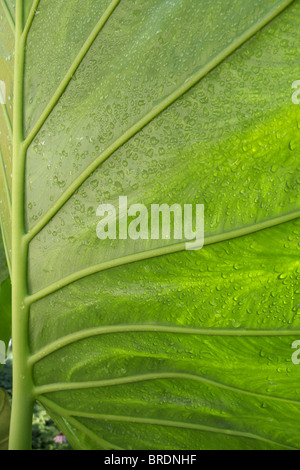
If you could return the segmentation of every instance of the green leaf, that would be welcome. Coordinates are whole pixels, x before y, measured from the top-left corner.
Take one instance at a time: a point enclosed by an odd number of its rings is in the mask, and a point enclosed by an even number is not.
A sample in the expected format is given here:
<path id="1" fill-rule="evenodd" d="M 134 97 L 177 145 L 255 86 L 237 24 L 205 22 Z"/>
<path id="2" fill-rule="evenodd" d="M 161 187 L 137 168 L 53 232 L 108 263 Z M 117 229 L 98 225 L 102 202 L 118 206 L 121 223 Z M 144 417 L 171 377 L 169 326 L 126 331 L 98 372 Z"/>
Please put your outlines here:
<path id="1" fill-rule="evenodd" d="M 7 267 L 5 252 L 2 239 L 1 232 L 0 233 L 0 284 L 1 284 L 9 277 L 9 273 Z"/>
<path id="2" fill-rule="evenodd" d="M 2 361 L 4 361 L 6 357 L 6 353 L 9 342 L 11 338 L 11 284 L 8 272 L 2 239 L 0 234 L 0 339 L 1 343 L 0 354 L 0 371 Z M 4 342 L 5 348 L 3 345 Z"/>
<path id="3" fill-rule="evenodd" d="M 9 399 L 8 395 L 6 391 L 2 389 L 0 389 L 0 450 L 8 450 L 9 431 L 10 417 L 10 406 Z"/>
<path id="4" fill-rule="evenodd" d="M 300 165 L 300 106 L 295 104 L 293 84 L 299 79 L 300 1 L 184 0 L 89 0 L 15 1 L 17 3 L 0 1 L 1 78 L 6 84 L 8 100 L 0 115 L 2 167 L 0 193 L 2 220 L 8 254 L 14 252 L 12 271 L 13 296 L 14 384 L 10 448 L 29 448 L 32 396 L 44 406 L 75 449 L 300 449 L 299 368 L 293 361 L 295 341 L 300 337 Z M 186 239 L 179 242 L 163 240 L 98 240 L 96 233 L 99 218 L 96 214 L 100 204 L 118 205 L 120 196 L 127 196 L 129 204 L 205 204 L 205 244 L 202 250 L 186 251 Z"/>
<path id="5" fill-rule="evenodd" d="M 7 348 L 9 342 L 11 338 L 11 283 L 9 278 L 0 285 L 0 336 L 2 342 L 3 340 Z"/>

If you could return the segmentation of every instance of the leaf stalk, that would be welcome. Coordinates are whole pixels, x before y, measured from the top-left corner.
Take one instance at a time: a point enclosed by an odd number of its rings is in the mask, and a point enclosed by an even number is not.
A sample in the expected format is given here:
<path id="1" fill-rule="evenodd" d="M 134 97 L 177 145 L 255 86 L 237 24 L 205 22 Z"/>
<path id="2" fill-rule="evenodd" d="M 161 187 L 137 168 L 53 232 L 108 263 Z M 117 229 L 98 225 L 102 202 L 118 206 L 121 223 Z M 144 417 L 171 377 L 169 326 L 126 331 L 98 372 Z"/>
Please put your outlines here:
<path id="1" fill-rule="evenodd" d="M 22 37 L 23 29 L 23 0 L 17 0 L 16 7 L 15 52 L 14 105 L 13 166 L 12 205 L 12 318 L 13 360 L 13 398 L 9 450 L 30 450 L 32 443 L 32 417 L 34 401 L 33 392 L 32 370 L 28 362 L 29 354 L 28 334 L 29 308 L 24 302 L 27 295 L 27 261 L 28 249 L 24 241 L 24 192 L 25 160 L 26 154 L 23 142 L 23 101 L 25 49 Z"/>

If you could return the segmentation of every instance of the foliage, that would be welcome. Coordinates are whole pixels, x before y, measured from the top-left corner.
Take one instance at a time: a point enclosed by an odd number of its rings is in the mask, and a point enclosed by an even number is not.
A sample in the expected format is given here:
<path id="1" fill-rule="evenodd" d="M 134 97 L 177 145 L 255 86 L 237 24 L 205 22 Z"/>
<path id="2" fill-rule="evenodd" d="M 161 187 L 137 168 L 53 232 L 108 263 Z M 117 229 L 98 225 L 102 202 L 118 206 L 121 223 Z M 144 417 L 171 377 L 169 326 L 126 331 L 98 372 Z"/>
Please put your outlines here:
<path id="1" fill-rule="evenodd" d="M 42 407 L 36 403 L 34 410 L 33 417 L 33 428 L 32 433 L 33 437 L 32 446 L 32 450 L 70 450 L 70 446 L 67 442 L 62 445 L 57 445 L 53 440 L 59 435 L 59 431 L 53 422 Z M 0 386 L 8 392 L 9 400 L 11 403 L 12 395 L 12 361 L 8 360 L 6 365 L 3 368 L 0 374 Z"/>
<path id="2" fill-rule="evenodd" d="M 7 267 L 1 234 L 0 230 L 0 320 L 0 341 L 4 342 L 7 350 L 9 342 L 11 338 L 11 284 Z M 1 360 L 0 362 L 0 371 L 1 369 Z"/>
<path id="3" fill-rule="evenodd" d="M 16 1 L 16 12 L 11 1 L 1 2 L 0 48 L 0 66 L 10 99 L 2 109 L 0 142 L 3 166 L 0 178 L 1 215 L 13 285 L 14 391 L 10 448 L 29 448 L 31 439 L 21 429 L 31 427 L 32 396 L 42 404 L 75 449 L 300 449 L 299 422 L 299 368 L 292 363 L 292 343 L 300 336 L 300 223 L 299 188 L 300 109 L 292 99 L 292 84 L 299 78 L 300 0 L 221 0 L 144 0 L 50 0 Z M 171 244 L 163 240 L 101 240 L 96 237 L 97 207 L 105 202 L 117 206 L 118 196 L 127 195 L 129 204 L 205 204 L 205 247 L 199 251 L 185 251 L 185 243 Z"/>

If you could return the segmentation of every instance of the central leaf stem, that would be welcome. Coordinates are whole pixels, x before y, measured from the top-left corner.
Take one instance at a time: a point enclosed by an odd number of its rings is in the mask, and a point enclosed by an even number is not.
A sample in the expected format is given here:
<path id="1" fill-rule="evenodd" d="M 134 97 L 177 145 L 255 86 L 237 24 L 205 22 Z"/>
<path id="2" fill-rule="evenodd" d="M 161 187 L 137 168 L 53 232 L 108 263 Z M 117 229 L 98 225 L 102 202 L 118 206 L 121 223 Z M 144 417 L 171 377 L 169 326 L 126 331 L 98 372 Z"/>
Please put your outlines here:
<path id="1" fill-rule="evenodd" d="M 26 153 L 24 145 L 23 124 L 23 114 L 24 110 L 23 103 L 24 73 L 25 47 L 23 32 L 23 0 L 16 1 L 15 54 L 13 126 L 13 176 L 12 199 L 12 311 L 13 321 L 12 328 L 13 350 L 13 399 L 9 446 L 11 450 L 31 450 L 32 436 L 33 389 L 32 370 L 28 363 L 29 353 L 28 335 L 29 325 L 29 309 L 25 301 L 28 294 L 27 289 L 27 270 L 28 248 L 24 240 L 25 227 L 24 214 L 24 191 L 25 163 Z"/>

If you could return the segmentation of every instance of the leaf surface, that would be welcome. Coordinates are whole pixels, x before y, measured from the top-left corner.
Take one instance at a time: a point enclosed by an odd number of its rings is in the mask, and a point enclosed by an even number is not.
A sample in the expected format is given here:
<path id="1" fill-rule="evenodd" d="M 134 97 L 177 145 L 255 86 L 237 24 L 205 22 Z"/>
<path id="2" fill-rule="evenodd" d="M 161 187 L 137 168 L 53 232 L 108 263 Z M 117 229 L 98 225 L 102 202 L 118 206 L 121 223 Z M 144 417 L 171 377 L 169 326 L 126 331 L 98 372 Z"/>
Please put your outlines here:
<path id="1" fill-rule="evenodd" d="M 10 405 L 8 395 L 6 391 L 2 389 L 0 389 L 0 450 L 8 450 L 9 429 L 10 417 Z"/>
<path id="2" fill-rule="evenodd" d="M 0 341 L 4 342 L 5 346 L 5 352 L 2 344 L 2 349 L 0 349 L 0 370 L 2 361 L 3 359 L 3 363 L 6 357 L 5 353 L 7 349 L 9 342 L 11 338 L 11 284 L 7 267 L 3 244 L 0 232 Z"/>
<path id="3" fill-rule="evenodd" d="M 300 449 L 299 368 L 292 361 L 292 345 L 300 336 L 300 209 L 299 190 L 300 108 L 292 102 L 292 85 L 299 77 L 300 1 L 244 1 L 86 0 L 36 0 L 24 3 L 23 28 L 27 48 L 17 48 L 17 58 L 24 54 L 24 66 L 13 72 L 22 85 L 22 101 L 14 100 L 14 122 L 22 126 L 23 142 L 10 129 L 13 118 L 12 101 L 14 33 L 14 2 L 0 2 L 1 71 L 10 99 L 0 115 L 2 160 L 1 187 L 3 231 L 10 260 L 12 238 L 11 207 L 22 206 L 23 241 L 27 248 L 26 267 L 28 319 L 24 333 L 28 348 L 35 397 L 47 410 L 76 449 Z M 98 205 L 103 204 L 118 206 L 119 196 L 128 196 L 128 204 L 205 204 L 205 246 L 201 251 L 186 252 L 184 243 L 171 244 L 163 240 L 99 240 L 96 235 Z M 13 166 L 24 176 L 24 196 L 11 184 L 12 160 L 12 134 L 20 154 L 15 149 Z M 10 5 L 11 18 L 5 6 Z"/>

